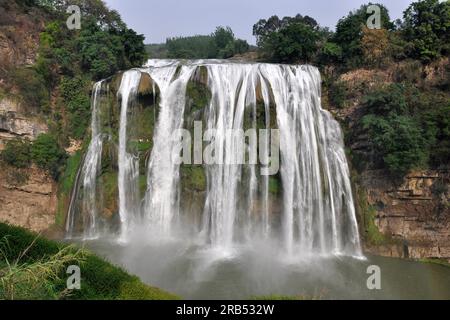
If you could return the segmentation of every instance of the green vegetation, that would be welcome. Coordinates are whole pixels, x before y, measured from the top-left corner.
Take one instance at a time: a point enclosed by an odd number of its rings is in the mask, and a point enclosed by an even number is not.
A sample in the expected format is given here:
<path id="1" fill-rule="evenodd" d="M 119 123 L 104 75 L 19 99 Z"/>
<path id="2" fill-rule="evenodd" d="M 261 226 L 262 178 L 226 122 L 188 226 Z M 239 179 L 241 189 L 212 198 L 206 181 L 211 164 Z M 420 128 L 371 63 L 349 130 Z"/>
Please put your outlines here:
<path id="1" fill-rule="evenodd" d="M 62 178 L 59 182 L 63 189 L 60 193 L 58 212 L 65 207 L 79 165 L 81 154 L 77 155 L 66 162 L 66 156 L 63 148 L 68 146 L 70 139 L 83 140 L 89 137 L 88 130 L 90 119 L 90 92 L 93 81 L 110 76 L 120 70 L 141 66 L 147 57 L 143 41 L 143 36 L 128 28 L 116 11 L 108 9 L 102 0 L 74 0 L 70 4 L 80 6 L 82 13 L 82 28 L 78 30 L 69 30 L 66 25 L 66 4 L 58 0 L 26 0 L 19 3 L 24 12 L 31 12 L 47 24 L 40 35 L 36 63 L 32 66 L 9 67 L 6 71 L 7 91 L 20 97 L 24 111 L 42 117 L 48 124 L 50 130 L 47 134 L 39 136 L 35 142 L 23 142 L 13 141 L 7 144 L 6 148 L 1 154 L 1 160 L 17 168 L 26 168 L 32 163 L 51 173 L 55 179 Z M 64 171 L 65 163 L 68 167 Z"/>
<path id="2" fill-rule="evenodd" d="M 1 159 L 11 166 L 18 168 L 28 168 L 33 162 L 39 167 L 49 172 L 54 178 L 58 178 L 66 156 L 65 152 L 61 149 L 53 136 L 48 134 L 41 134 L 33 143 L 26 140 L 12 140 L 7 143 L 1 154 Z"/>
<path id="3" fill-rule="evenodd" d="M 319 50 L 319 41 L 325 31 L 320 29 L 319 25 L 312 17 L 298 15 L 294 17 L 285 17 L 281 20 L 276 16 L 272 16 L 267 20 L 263 19 L 253 26 L 253 35 L 257 37 L 257 43 L 263 53 L 270 61 L 281 62 L 309 62 L 316 56 Z"/>
<path id="4" fill-rule="evenodd" d="M 21 93 L 21 97 L 24 103 L 26 103 L 29 107 L 31 112 L 43 112 L 47 113 L 49 111 L 50 103 L 50 91 L 44 77 L 38 72 L 36 67 L 19 67 L 10 72 L 11 82 L 17 85 Z"/>
<path id="5" fill-rule="evenodd" d="M 281 192 L 282 188 L 281 181 L 279 176 L 270 176 L 269 179 L 269 193 L 276 195 L 279 195 Z"/>
<path id="6" fill-rule="evenodd" d="M 450 98 L 448 88 L 449 69 L 448 62 L 436 60 L 449 54 L 448 28 L 450 24 L 450 2 L 435 0 L 425 0 L 412 3 L 405 11 L 403 21 L 392 22 L 385 6 L 377 4 L 381 10 L 381 29 L 368 29 L 367 22 L 372 13 L 368 13 L 369 3 L 350 13 L 338 21 L 335 33 L 323 28 L 311 17 L 299 15 L 281 18 L 276 16 L 260 20 L 253 26 L 253 33 L 256 37 L 259 50 L 266 60 L 273 62 L 294 63 L 311 63 L 319 65 L 324 75 L 324 90 L 327 94 L 325 102 L 338 109 L 345 109 L 355 101 L 361 101 L 363 114 L 347 140 L 354 141 L 363 134 L 370 150 L 367 154 L 361 155 L 357 152 L 353 155 L 358 158 L 358 167 L 373 167 L 386 169 L 398 181 L 412 169 L 421 169 L 447 167 L 450 156 L 450 139 L 449 132 Z M 394 83 L 385 85 L 383 81 L 368 79 L 352 86 L 340 77 L 344 72 L 356 78 L 367 69 L 381 69 L 393 68 L 393 72 Z M 434 83 L 424 77 L 425 72 L 437 77 Z M 433 66 L 423 65 L 435 62 Z"/>
<path id="7" fill-rule="evenodd" d="M 8 164 L 17 168 L 24 168 L 29 167 L 31 163 L 30 144 L 28 141 L 24 140 L 15 139 L 10 141 L 6 144 L 5 149 L 1 153 L 1 159 Z"/>
<path id="8" fill-rule="evenodd" d="M 149 58 L 156 59 L 161 59 L 168 58 L 168 51 L 166 46 L 167 45 L 163 43 L 161 44 L 146 44 L 145 47 L 147 53 L 149 57 Z"/>
<path id="9" fill-rule="evenodd" d="M 449 149 L 448 141 L 450 129 L 449 122 L 449 108 L 448 99 L 435 95 L 431 97 L 427 94 L 421 92 L 412 86 L 403 84 L 393 84 L 373 91 L 366 96 L 363 103 L 367 114 L 362 118 L 362 125 L 369 135 L 369 141 L 375 161 L 381 159 L 385 167 L 395 176 L 401 177 L 412 169 L 443 165 L 448 159 Z M 447 159 L 442 158 L 447 154 Z"/>
<path id="10" fill-rule="evenodd" d="M 170 58 L 189 59 L 216 58 L 229 58 L 237 54 L 241 54 L 249 51 L 249 46 L 247 42 L 240 39 L 236 39 L 232 30 L 228 27 L 223 27 L 219 26 L 211 35 L 199 35 L 187 37 L 168 38 L 166 42 L 167 56 Z"/>
<path id="11" fill-rule="evenodd" d="M 209 103 L 211 98 L 211 93 L 208 87 L 198 82 L 194 82 L 190 81 L 187 86 L 186 91 L 186 95 L 188 99 L 187 104 L 189 105 L 189 109 L 190 113 L 200 110 L 204 109 Z"/>
<path id="12" fill-rule="evenodd" d="M 187 165 L 182 165 L 180 168 L 181 182 L 183 190 L 196 191 L 206 191 L 206 177 L 205 172 L 203 166 L 197 165 L 199 166 Z"/>
<path id="13" fill-rule="evenodd" d="M 68 208 L 71 194 L 75 181 L 82 158 L 82 151 L 79 151 L 72 156 L 67 158 L 64 172 L 59 180 L 58 191 L 58 201 L 57 212 L 55 222 L 56 226 L 63 226 L 65 218 Z"/>
<path id="14" fill-rule="evenodd" d="M 358 195 L 358 209 L 360 213 L 361 220 L 361 225 L 363 229 L 362 235 L 365 241 L 369 245 L 378 246 L 382 245 L 396 243 L 393 239 L 381 233 L 375 223 L 376 215 L 376 209 L 368 203 L 367 195 L 365 191 L 358 187 L 357 189 Z"/>
<path id="15" fill-rule="evenodd" d="M 89 95 L 91 84 L 89 80 L 81 77 L 81 76 L 74 77 L 62 77 L 59 88 L 61 96 L 68 114 L 67 125 L 67 130 L 70 135 L 71 136 L 76 139 L 82 139 L 89 125 L 90 113 L 90 102 Z"/>
<path id="16" fill-rule="evenodd" d="M 437 58 L 443 55 L 448 55 L 450 52 L 450 38 L 449 34 L 450 18 L 450 6 L 449 1 L 429 0 L 412 3 L 404 13 L 404 20 L 403 33 L 405 40 L 411 43 L 411 53 L 412 57 L 421 59 L 423 61 L 428 62 Z"/>
<path id="17" fill-rule="evenodd" d="M 178 297 L 158 289 L 143 284 L 137 277 L 129 275 L 119 267 L 114 266 L 89 252 L 41 238 L 37 235 L 20 228 L 0 223 L 0 299 L 75 299 L 96 300 L 113 299 L 154 300 L 179 299 Z M 68 265 L 79 265 L 81 270 L 81 290 L 67 290 L 66 285 L 67 276 L 66 272 Z"/>
<path id="18" fill-rule="evenodd" d="M 450 267 L 450 263 L 447 261 L 443 259 L 433 259 L 429 258 L 431 259 L 420 259 L 419 261 L 423 263 L 435 264 L 438 265 L 446 267 Z"/>
<path id="19" fill-rule="evenodd" d="M 47 134 L 42 134 L 31 144 L 31 158 L 33 162 L 41 168 L 50 172 L 55 179 L 57 179 L 60 173 L 61 168 L 66 157 L 65 151 L 60 148 L 54 136 Z"/>
<path id="20" fill-rule="evenodd" d="M 329 41 L 342 49 L 342 58 L 347 65 L 354 66 L 360 65 L 364 63 L 363 56 L 363 44 L 364 28 L 370 15 L 366 12 L 369 5 L 370 4 L 361 6 L 358 10 L 351 12 L 345 17 L 339 20 L 336 27 L 336 32 L 330 37 Z M 381 10 L 381 27 L 386 30 L 392 30 L 394 26 L 390 19 L 388 11 L 384 5 L 377 4 Z"/>
<path id="21" fill-rule="evenodd" d="M 253 33 L 256 37 L 259 49 L 268 60 L 276 62 L 310 62 L 324 66 L 331 64 L 339 64 L 339 68 L 351 68 L 373 66 L 377 66 L 389 60 L 396 60 L 408 58 L 419 59 L 427 63 L 450 53 L 448 30 L 450 20 L 450 4 L 446 1 L 440 2 L 436 0 L 425 0 L 412 3 L 405 11 L 403 21 L 391 22 L 387 7 L 377 4 L 381 10 L 381 30 L 370 30 L 366 25 L 371 13 L 366 12 L 371 3 L 367 4 L 352 12 L 338 21 L 335 32 L 331 32 L 327 29 L 320 27 L 313 18 L 299 14 L 294 17 L 285 17 L 281 19 L 277 16 L 259 20 L 253 27 Z"/>

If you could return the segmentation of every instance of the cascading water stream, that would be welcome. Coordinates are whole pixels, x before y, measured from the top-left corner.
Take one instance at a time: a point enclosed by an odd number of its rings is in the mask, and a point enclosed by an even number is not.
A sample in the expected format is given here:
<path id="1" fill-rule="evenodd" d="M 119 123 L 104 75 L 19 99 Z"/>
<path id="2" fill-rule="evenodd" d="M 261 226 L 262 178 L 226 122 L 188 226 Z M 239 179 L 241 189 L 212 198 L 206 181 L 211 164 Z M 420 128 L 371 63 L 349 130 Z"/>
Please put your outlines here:
<path id="1" fill-rule="evenodd" d="M 121 224 L 120 241 L 126 242 L 128 235 L 128 230 L 137 214 L 138 208 L 138 198 L 139 194 L 138 189 L 139 163 L 135 156 L 127 151 L 128 141 L 128 118 L 129 106 L 135 98 L 141 77 L 141 72 L 136 70 L 131 70 L 124 73 L 120 87 L 118 91 L 118 95 L 121 99 L 120 119 L 119 130 L 118 165 L 119 169 L 118 176 L 119 206 L 119 215 Z"/>
<path id="2" fill-rule="evenodd" d="M 98 237 L 98 210 L 99 202 L 97 196 L 97 177 L 101 164 L 101 158 L 103 143 L 103 137 L 100 128 L 100 103 L 103 80 L 95 84 L 93 89 L 92 102 L 91 135 L 91 141 L 84 159 L 83 164 L 76 177 L 76 182 L 68 212 L 66 227 L 66 233 L 69 238 L 73 236 L 73 232 L 75 221 L 75 210 L 79 210 L 87 214 L 82 215 L 83 220 L 84 234 L 84 239 L 90 239 Z M 77 198 L 81 198 L 81 208 L 76 207 L 74 203 Z"/>
<path id="3" fill-rule="evenodd" d="M 359 237 L 348 169 L 340 127 L 327 111 L 321 109 L 320 74 L 316 68 L 309 66 L 297 66 L 235 63 L 212 60 L 199 61 L 151 60 L 145 68 L 124 72 L 117 95 L 121 98 L 118 155 L 118 195 L 121 239 L 125 241 L 136 225 L 145 226 L 149 237 L 160 239 L 177 235 L 178 228 L 186 228 L 178 217 L 184 213 L 180 203 L 180 166 L 172 161 L 173 150 L 180 144 L 172 140 L 173 132 L 183 127 L 188 83 L 200 68 L 205 68 L 207 76 L 206 85 L 212 97 L 202 110 L 204 130 L 213 129 L 215 134 L 203 139 L 214 147 L 215 164 L 204 164 L 206 186 L 200 235 L 206 245 L 227 250 L 240 243 L 252 244 L 254 237 L 279 240 L 289 255 L 318 255 L 339 254 L 361 256 Z M 153 137 L 153 144 L 146 168 L 147 189 L 142 199 L 138 189 L 139 164 L 133 152 L 128 152 L 129 108 L 135 99 L 141 78 L 144 73 L 152 78 L 153 95 L 159 89 L 158 114 Z M 247 137 L 246 150 L 242 150 L 230 130 L 273 128 L 274 124 L 279 131 L 281 164 L 280 171 L 282 186 L 282 212 L 278 216 L 272 212 L 274 195 L 269 193 L 271 177 L 260 175 L 260 165 L 235 162 L 250 149 L 252 136 Z M 89 149 L 82 168 L 91 162 L 96 163 L 94 172 L 86 173 L 83 168 L 78 183 L 98 176 L 99 159 L 90 159 Z M 73 229 L 74 213 L 71 208 L 68 218 L 68 232 Z M 93 130 L 92 149 L 101 156 L 101 146 L 96 143 Z M 95 192 L 93 198 L 83 193 L 83 201 L 96 202 Z M 94 207 L 84 206 L 94 216 L 99 215 Z M 90 190 L 92 183 L 83 183 L 84 189 Z M 269 138 L 261 143 L 269 150 Z M 257 121 L 256 114 L 262 114 L 262 124 Z"/>
<path id="4" fill-rule="evenodd" d="M 189 80 L 196 66 L 180 66 L 179 72 L 178 77 L 174 80 L 174 76 L 179 66 L 177 62 L 161 67 L 156 66 L 150 67 L 147 71 L 158 86 L 161 94 L 160 109 L 159 117 L 154 137 L 154 145 L 148 165 L 148 187 L 144 203 L 144 211 L 153 235 L 161 239 L 170 235 L 171 227 L 174 222 L 174 218 L 178 215 L 178 197 L 179 166 L 173 162 L 172 155 L 176 141 L 170 140 L 174 131 L 182 127 L 185 103 L 186 87 Z"/>

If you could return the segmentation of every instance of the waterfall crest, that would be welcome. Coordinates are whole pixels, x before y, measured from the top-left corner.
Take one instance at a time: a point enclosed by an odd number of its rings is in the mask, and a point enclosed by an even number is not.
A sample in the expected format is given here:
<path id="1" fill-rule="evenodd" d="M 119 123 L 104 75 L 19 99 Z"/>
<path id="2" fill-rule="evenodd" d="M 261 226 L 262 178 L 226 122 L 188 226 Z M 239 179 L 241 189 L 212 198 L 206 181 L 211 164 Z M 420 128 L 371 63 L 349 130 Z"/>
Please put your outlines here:
<path id="1" fill-rule="evenodd" d="M 108 106 L 120 108 L 117 145 L 117 219 L 110 218 L 108 224 L 119 224 L 118 237 L 125 242 L 136 227 L 144 228 L 150 236 L 160 239 L 178 235 L 180 229 L 190 230 L 197 239 L 212 247 L 230 248 L 237 244 L 251 244 L 254 238 L 273 239 L 280 242 L 288 254 L 337 254 L 361 256 L 359 236 L 348 168 L 340 126 L 327 111 L 321 108 L 321 79 L 317 68 L 309 66 L 237 63 L 215 60 L 182 61 L 172 60 L 150 60 L 146 67 L 124 72 L 117 93 L 118 103 Z M 77 178 L 67 219 L 67 235 L 73 235 L 81 230 L 84 237 L 98 236 L 97 222 L 101 215 L 97 180 L 101 179 L 103 129 L 98 117 L 98 103 L 105 94 L 101 88 L 106 86 L 104 81 L 94 85 L 92 115 L 92 139 Z M 201 121 L 205 130 L 214 130 L 215 136 L 201 136 L 202 140 L 212 142 L 216 164 L 197 164 L 196 174 L 206 177 L 204 189 L 189 184 L 185 187 L 186 172 L 193 174 L 194 170 L 174 163 L 172 156 L 179 143 L 171 139 L 173 131 L 180 129 L 193 131 L 192 120 Z M 260 163 L 252 161 L 242 164 L 231 164 L 242 152 L 234 137 L 229 134 L 230 129 L 243 131 L 251 129 L 278 129 L 280 142 L 280 170 L 276 176 L 263 175 Z M 130 131 L 140 124 L 139 117 L 129 117 L 134 105 L 141 98 L 144 74 L 152 84 L 148 91 L 153 100 L 153 109 L 142 109 L 152 113 L 155 120 L 154 127 L 145 138 L 134 139 Z M 183 199 L 188 194 L 195 193 L 198 204 L 195 214 L 201 219 L 188 219 Z M 269 138 L 259 135 L 245 137 L 246 153 L 252 148 L 251 139 L 261 139 L 258 149 L 269 150 Z M 151 145 L 148 149 L 131 147 L 144 145 L 146 138 Z M 197 84 L 204 90 L 192 93 Z M 196 104 L 197 100 L 203 101 L 199 108 Z"/>

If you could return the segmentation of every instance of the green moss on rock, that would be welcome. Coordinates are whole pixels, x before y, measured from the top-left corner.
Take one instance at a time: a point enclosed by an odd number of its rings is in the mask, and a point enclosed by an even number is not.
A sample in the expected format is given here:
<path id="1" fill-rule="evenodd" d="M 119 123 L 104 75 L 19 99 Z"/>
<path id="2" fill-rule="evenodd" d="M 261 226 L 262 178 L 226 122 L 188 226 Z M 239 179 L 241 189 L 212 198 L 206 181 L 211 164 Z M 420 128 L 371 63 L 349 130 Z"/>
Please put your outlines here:
<path id="1" fill-rule="evenodd" d="M 191 165 L 182 165 L 180 168 L 181 181 L 182 189 L 184 190 L 201 192 L 206 190 L 206 177 L 205 172 L 203 166 L 195 165 L 197 166 Z"/>

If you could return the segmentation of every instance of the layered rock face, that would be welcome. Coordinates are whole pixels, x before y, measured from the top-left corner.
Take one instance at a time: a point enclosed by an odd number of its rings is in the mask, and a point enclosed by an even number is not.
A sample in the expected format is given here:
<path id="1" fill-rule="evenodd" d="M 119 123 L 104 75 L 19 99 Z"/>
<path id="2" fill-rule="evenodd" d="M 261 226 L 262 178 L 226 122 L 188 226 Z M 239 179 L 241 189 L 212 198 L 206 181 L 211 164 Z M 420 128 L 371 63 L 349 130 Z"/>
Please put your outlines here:
<path id="1" fill-rule="evenodd" d="M 442 258 L 450 261 L 450 198 L 449 173 L 444 171 L 425 171 L 412 173 L 405 178 L 403 184 L 395 187 L 381 171 L 367 171 L 361 177 L 362 185 L 367 191 L 367 200 L 375 211 L 375 224 L 381 233 L 393 240 L 377 246 L 366 244 L 367 250 L 373 253 L 390 256 L 419 259 L 424 258 Z"/>
<path id="2" fill-rule="evenodd" d="M 32 116 L 26 116 L 22 111 L 19 103 L 7 98 L 0 100 L 0 151 L 4 148 L 5 143 L 9 140 L 16 138 L 23 138 L 33 140 L 40 134 L 48 132 L 48 127 L 43 121 Z"/>
<path id="3" fill-rule="evenodd" d="M 367 167 L 363 168 L 353 168 L 354 187 L 358 202 L 361 233 L 365 239 L 365 252 L 391 257 L 398 257 L 419 259 L 426 258 L 440 258 L 450 260 L 450 172 L 446 170 L 436 170 L 412 172 L 404 178 L 403 182 L 394 184 L 391 176 L 385 171 Z M 357 127 L 365 113 L 361 105 L 365 90 L 396 82 L 396 77 L 404 67 L 402 64 L 394 64 L 383 70 L 354 70 L 340 76 L 339 81 L 351 90 L 351 98 L 345 108 L 334 110 L 330 107 L 335 115 L 347 128 L 347 146 L 354 155 L 368 154 L 368 136 L 363 133 L 358 133 Z M 442 59 L 429 68 L 424 68 L 424 77 L 421 81 L 431 86 L 446 78 L 445 71 L 449 63 L 448 59 Z M 355 166 L 359 166 L 357 156 L 352 161 Z M 376 239 L 373 244 L 370 240 L 371 236 Z M 374 228 L 367 227 L 370 223 Z"/>
<path id="4" fill-rule="evenodd" d="M 16 169 L 2 164 L 0 170 L 0 221 L 24 227 L 37 232 L 47 231 L 55 222 L 57 199 L 56 185 L 50 176 L 41 170 L 34 167 L 27 169 Z"/>
<path id="5" fill-rule="evenodd" d="M 33 65 L 36 60 L 40 33 L 44 27 L 44 18 L 40 10 L 38 15 L 34 7 L 25 13 L 15 1 L 4 0 L 0 2 L 0 152 L 10 139 L 24 139 L 33 140 L 40 134 L 48 131 L 47 124 L 28 112 L 26 106 L 20 103 L 16 92 L 10 92 L 4 88 L 9 88 L 7 70 L 20 66 Z M 15 169 L 0 162 L 0 221 L 22 226 L 38 232 L 46 230 L 55 223 L 56 205 L 56 185 L 52 178 L 38 168 L 22 169 Z"/>

